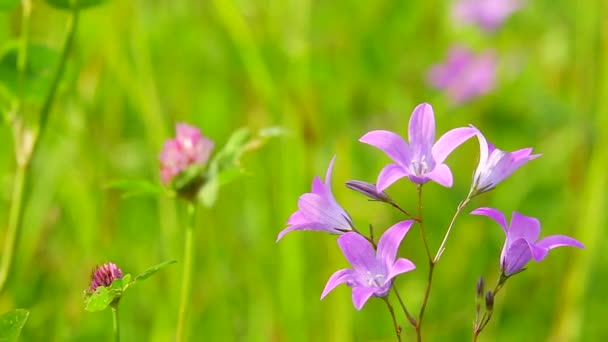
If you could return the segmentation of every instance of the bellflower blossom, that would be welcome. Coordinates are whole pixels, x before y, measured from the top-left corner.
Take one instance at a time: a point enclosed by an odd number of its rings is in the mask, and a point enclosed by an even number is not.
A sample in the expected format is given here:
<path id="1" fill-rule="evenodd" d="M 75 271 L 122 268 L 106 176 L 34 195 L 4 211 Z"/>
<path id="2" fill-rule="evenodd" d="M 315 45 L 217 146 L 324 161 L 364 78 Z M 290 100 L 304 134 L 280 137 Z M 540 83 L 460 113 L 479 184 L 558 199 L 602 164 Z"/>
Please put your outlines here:
<path id="1" fill-rule="evenodd" d="M 472 193 L 477 194 L 488 191 L 496 187 L 496 185 L 512 174 L 517 169 L 529 161 L 541 156 L 541 154 L 532 154 L 532 148 L 526 148 L 511 152 L 507 152 L 496 148 L 486 140 L 482 133 L 478 131 L 476 135 L 479 141 L 480 147 L 480 152 L 479 163 L 473 178 Z"/>
<path id="2" fill-rule="evenodd" d="M 494 31 L 513 13 L 519 9 L 522 5 L 520 1 L 516 0 L 458 0 L 452 8 L 452 17 L 455 22 L 463 24 L 474 24 L 480 27 L 486 31 Z"/>
<path id="3" fill-rule="evenodd" d="M 453 182 L 451 171 L 444 161 L 453 150 L 474 135 L 476 130 L 470 127 L 463 127 L 450 130 L 443 135 L 435 142 L 435 122 L 433 108 L 429 103 L 422 103 L 415 108 L 410 118 L 408 130 L 409 144 L 399 135 L 391 131 L 377 130 L 369 132 L 358 140 L 382 150 L 395 162 L 384 167 L 378 176 L 376 184 L 378 191 L 383 191 L 399 179 L 407 177 L 416 184 L 423 184 L 432 180 L 445 187 L 451 187 Z"/>
<path id="4" fill-rule="evenodd" d="M 287 223 L 291 225 L 278 233 L 277 242 L 287 233 L 296 230 L 302 230 L 325 231 L 330 233 L 339 234 L 352 230 L 352 220 L 348 214 L 336 201 L 331 190 L 331 178 L 335 157 L 335 155 L 331 160 L 326 173 L 325 183 L 319 177 L 315 177 L 312 183 L 312 189 L 311 193 L 306 193 L 300 196 L 298 200 L 298 211 L 292 214 Z"/>
<path id="5" fill-rule="evenodd" d="M 510 224 L 508 225 L 502 212 L 493 208 L 483 207 L 474 210 L 470 214 L 487 216 L 497 222 L 503 229 L 506 235 L 506 239 L 501 254 L 501 270 L 505 276 L 509 276 L 522 270 L 529 261 L 533 259 L 536 262 L 542 261 L 551 249 L 563 246 L 570 246 L 584 249 L 584 245 L 575 239 L 564 235 L 550 235 L 538 241 L 540 233 L 540 223 L 536 218 L 523 215 L 517 212 L 513 212 Z"/>
<path id="6" fill-rule="evenodd" d="M 168 185 L 174 177 L 189 167 L 197 164 L 204 165 L 208 160 L 213 149 L 214 145 L 213 141 L 203 136 L 198 128 L 184 123 L 180 123 L 176 125 L 176 138 L 167 140 L 164 144 L 163 149 L 159 157 L 160 161 L 161 177 L 163 184 Z"/>
<path id="7" fill-rule="evenodd" d="M 462 46 L 455 46 L 449 49 L 447 60 L 442 64 L 437 64 L 432 66 L 427 76 L 428 83 L 434 88 L 445 91 L 447 96 L 452 103 L 459 104 L 471 99 L 485 94 L 494 89 L 496 81 L 496 55 L 491 51 L 487 51 L 479 55 L 475 55 L 470 49 Z"/>
<path id="8" fill-rule="evenodd" d="M 371 243 L 358 233 L 352 232 L 346 233 L 338 238 L 338 243 L 344 255 L 353 268 L 339 270 L 330 277 L 321 295 L 321 300 L 338 285 L 345 283 L 352 288 L 352 300 L 356 309 L 360 310 L 371 296 L 383 297 L 387 295 L 390 290 L 393 278 L 400 274 L 414 270 L 415 266 L 410 260 L 403 258 L 395 260 L 399 246 L 414 221 L 409 220 L 396 223 L 381 236 L 376 251 Z"/>
<path id="9" fill-rule="evenodd" d="M 91 276 L 92 280 L 90 286 L 90 291 L 93 292 L 100 286 L 108 287 L 112 284 L 114 280 L 122 278 L 123 274 L 116 264 L 112 263 L 106 263 L 101 266 L 97 267 L 93 272 Z"/>

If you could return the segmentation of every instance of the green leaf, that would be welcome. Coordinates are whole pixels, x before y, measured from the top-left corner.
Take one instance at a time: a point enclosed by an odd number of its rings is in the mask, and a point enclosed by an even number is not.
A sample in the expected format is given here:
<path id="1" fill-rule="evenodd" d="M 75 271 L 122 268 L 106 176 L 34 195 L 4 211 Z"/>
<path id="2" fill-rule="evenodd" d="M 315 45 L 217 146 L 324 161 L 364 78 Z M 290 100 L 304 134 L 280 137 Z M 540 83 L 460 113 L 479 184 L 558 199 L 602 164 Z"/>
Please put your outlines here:
<path id="1" fill-rule="evenodd" d="M 105 2 L 107 0 L 46 0 L 47 3 L 53 7 L 64 10 L 80 9 L 80 10 L 92 7 L 97 6 Z"/>
<path id="2" fill-rule="evenodd" d="M 47 93 L 51 83 L 53 71 L 59 60 L 59 55 L 58 51 L 44 45 L 32 43 L 28 47 L 26 63 L 21 86 L 19 80 L 20 78 L 18 68 L 19 45 L 17 41 L 13 41 L 8 43 L 0 53 L 0 90 L 10 96 L 15 97 L 21 89 L 26 100 L 38 101 L 42 101 Z"/>
<path id="3" fill-rule="evenodd" d="M 8 342 L 17 341 L 23 327 L 28 318 L 29 314 L 27 310 L 22 309 L 19 309 L 6 313 L 0 316 L 0 341 L 4 342 Z"/>
<path id="4" fill-rule="evenodd" d="M 159 184 L 153 183 L 146 180 L 136 179 L 121 179 L 119 180 L 114 180 L 110 182 L 106 185 L 106 188 L 116 189 L 123 190 L 122 197 L 125 198 L 139 196 L 145 196 L 156 195 L 167 191 Z"/>
<path id="5" fill-rule="evenodd" d="M 133 282 L 135 282 L 146 279 L 163 268 L 171 264 L 177 263 L 177 260 L 169 260 L 164 262 L 163 262 L 146 270 L 134 278 Z"/>
<path id="6" fill-rule="evenodd" d="M 210 178 L 208 180 L 200 190 L 197 195 L 197 200 L 206 207 L 212 207 L 217 199 L 220 187 L 220 183 L 218 178 L 215 173 L 211 174 L 209 174 Z"/>
<path id="7" fill-rule="evenodd" d="M 16 8 L 19 3 L 19 0 L 0 0 L 0 11 L 10 11 Z"/>
<path id="8" fill-rule="evenodd" d="M 112 286 L 116 283 L 120 283 L 122 289 L 122 281 L 116 279 L 110 287 L 99 286 L 96 291 L 87 296 L 85 300 L 85 310 L 92 312 L 101 311 L 108 307 L 115 299 L 119 298 L 122 294 L 122 290 Z"/>

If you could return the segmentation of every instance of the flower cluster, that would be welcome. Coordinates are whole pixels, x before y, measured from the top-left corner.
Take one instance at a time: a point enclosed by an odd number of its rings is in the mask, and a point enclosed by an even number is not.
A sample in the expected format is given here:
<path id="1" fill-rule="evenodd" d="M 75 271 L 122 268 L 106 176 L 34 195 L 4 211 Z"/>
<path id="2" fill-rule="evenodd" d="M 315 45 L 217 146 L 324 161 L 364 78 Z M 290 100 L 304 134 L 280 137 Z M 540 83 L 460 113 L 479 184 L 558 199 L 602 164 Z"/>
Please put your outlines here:
<path id="1" fill-rule="evenodd" d="M 98 267 L 92 272 L 91 277 L 91 283 L 89 288 L 91 292 L 95 292 L 98 287 L 101 286 L 107 287 L 111 285 L 114 281 L 114 280 L 122 278 L 123 274 L 116 264 L 109 262 L 111 263 L 106 263 Z"/>
<path id="2" fill-rule="evenodd" d="M 417 191 L 422 191 L 422 186 L 431 181 L 448 188 L 453 185 L 453 175 L 445 160 L 455 149 L 475 136 L 479 144 L 479 161 L 472 178 L 470 190 L 467 196 L 459 205 L 435 257 L 431 256 L 424 231 L 422 237 L 431 268 L 428 279 L 432 279 L 433 267 L 439 261 L 456 218 L 463 208 L 474 198 L 495 188 L 514 172 L 528 162 L 541 155 L 532 153 L 532 147 L 509 152 L 501 150 L 490 143 L 478 128 L 471 125 L 450 130 L 436 140 L 434 111 L 430 104 L 423 103 L 415 107 L 409 121 L 407 141 L 395 132 L 380 130 L 371 131 L 363 135 L 359 141 L 377 148 L 386 154 L 392 161 L 379 172 L 375 184 L 357 180 L 347 181 L 346 186 L 373 200 L 389 204 L 409 216 L 385 191 L 400 179 L 407 179 L 417 185 Z M 288 226 L 279 233 L 277 241 L 283 238 L 286 233 L 297 230 L 322 231 L 338 235 L 337 244 L 352 268 L 337 270 L 329 279 L 321 295 L 321 299 L 340 284 L 345 284 L 352 289 L 353 306 L 359 311 L 371 297 L 380 297 L 386 301 L 395 323 L 395 330 L 399 338 L 401 329 L 396 322 L 393 309 L 388 298 L 391 289 L 398 290 L 393 286 L 397 276 L 417 268 L 411 260 L 398 257 L 399 246 L 412 226 L 417 222 L 422 226 L 423 219 L 419 202 L 419 216 L 395 224 L 384 232 L 376 244 L 372 232 L 369 237 L 360 232 L 346 210 L 336 201 L 331 188 L 331 180 L 335 157 L 330 161 L 324 182 L 318 177 L 314 178 L 311 192 L 301 195 L 298 201 L 298 209 L 287 221 Z M 544 259 L 552 248 L 564 246 L 583 248 L 582 244 L 573 238 L 563 235 L 551 235 L 539 240 L 540 224 L 538 219 L 515 212 L 509 225 L 499 209 L 483 207 L 473 210 L 470 214 L 487 216 L 496 221 L 504 230 L 506 237 L 499 263 L 501 276 L 495 289 L 484 294 L 484 283 L 481 277 L 477 284 L 477 298 L 486 300 L 486 315 L 475 321 L 475 337 L 479 334 L 491 318 L 495 297 L 508 278 L 521 271 L 532 260 L 538 262 Z M 408 311 L 397 293 L 397 297 L 410 324 L 415 328 L 420 341 L 420 326 L 430 289 L 430 280 L 419 315 L 416 319 Z M 479 316 L 480 308 L 479 303 L 476 310 Z"/>

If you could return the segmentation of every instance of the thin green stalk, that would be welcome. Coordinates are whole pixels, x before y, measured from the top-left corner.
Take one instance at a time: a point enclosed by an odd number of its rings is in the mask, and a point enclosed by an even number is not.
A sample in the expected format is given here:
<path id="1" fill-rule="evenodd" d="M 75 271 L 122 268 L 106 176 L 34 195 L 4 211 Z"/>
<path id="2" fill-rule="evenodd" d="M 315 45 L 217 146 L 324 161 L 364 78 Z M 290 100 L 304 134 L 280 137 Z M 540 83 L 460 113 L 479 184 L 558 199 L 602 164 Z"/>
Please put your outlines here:
<path id="1" fill-rule="evenodd" d="M 418 197 L 418 216 L 421 235 L 424 245 L 429 264 L 429 271 L 427 280 L 427 284 L 424 295 L 423 300 L 416 323 L 415 328 L 418 342 L 422 341 L 422 324 L 425 311 L 431 291 L 434 268 L 435 264 L 431 256 L 427 241 L 426 236 L 424 232 L 424 228 L 422 212 L 422 185 L 418 185 L 417 189 Z"/>
<path id="2" fill-rule="evenodd" d="M 416 327 L 417 325 L 416 319 L 410 314 L 405 305 L 394 283 L 392 287 L 399 302 L 402 309 L 408 320 L 413 327 Z"/>
<path id="3" fill-rule="evenodd" d="M 384 300 L 391 315 L 394 326 L 395 331 L 397 338 L 398 341 L 401 342 L 401 327 L 398 325 L 394 310 L 388 299 L 388 297 L 382 297 L 383 301 Z"/>
<path id="4" fill-rule="evenodd" d="M 112 312 L 113 318 L 113 324 L 114 340 L 115 342 L 119 342 L 120 340 L 120 333 L 118 315 L 118 306 L 116 305 L 111 305 Z"/>
<path id="5" fill-rule="evenodd" d="M 436 264 L 439 260 L 443 252 L 444 252 L 447 241 L 456 219 L 464 208 L 467 206 L 471 199 L 471 194 L 470 192 L 466 199 L 459 203 L 459 204 L 455 213 L 452 218 L 445 235 L 433 261 Z"/>
<path id="6" fill-rule="evenodd" d="M 192 273 L 193 245 L 193 240 L 194 226 L 196 207 L 194 203 L 188 203 L 187 211 L 188 217 L 188 223 L 186 228 L 184 244 L 184 263 L 182 277 L 182 284 L 177 326 L 176 341 L 179 342 L 184 341 L 185 335 L 187 316 L 190 300 L 191 277 Z"/>
<path id="7" fill-rule="evenodd" d="M 26 170 L 26 166 L 18 166 L 15 176 L 14 185 L 9 216 L 9 223 L 4 245 L 2 260 L 0 267 L 0 292 L 2 291 L 7 281 L 12 262 L 17 239 L 19 223 L 21 218 L 22 211 L 24 187 L 25 183 Z"/>

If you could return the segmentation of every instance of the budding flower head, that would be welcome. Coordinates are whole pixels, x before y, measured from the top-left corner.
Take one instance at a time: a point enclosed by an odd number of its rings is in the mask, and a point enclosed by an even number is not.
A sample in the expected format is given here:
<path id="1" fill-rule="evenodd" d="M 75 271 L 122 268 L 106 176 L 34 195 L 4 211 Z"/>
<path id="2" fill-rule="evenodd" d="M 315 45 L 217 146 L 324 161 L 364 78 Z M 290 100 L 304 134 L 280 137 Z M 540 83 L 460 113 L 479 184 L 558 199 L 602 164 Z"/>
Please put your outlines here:
<path id="1" fill-rule="evenodd" d="M 163 149 L 159 157 L 160 163 L 160 173 L 163 184 L 169 185 L 175 177 L 190 167 L 195 165 L 202 166 L 206 164 L 214 147 L 213 141 L 203 136 L 200 130 L 196 127 L 183 123 L 176 124 L 176 138 L 167 140 L 164 144 Z"/>
<path id="2" fill-rule="evenodd" d="M 111 285 L 114 280 L 122 278 L 123 274 L 116 264 L 109 262 L 97 267 L 93 272 L 91 276 L 92 280 L 90 286 L 90 291 L 93 292 L 100 286 L 106 287 Z"/>
<path id="3" fill-rule="evenodd" d="M 390 197 L 383 191 L 378 191 L 376 186 L 373 184 L 358 180 L 351 180 L 346 182 L 346 186 L 350 189 L 360 193 L 374 200 L 378 201 L 391 203 L 392 201 Z"/>

